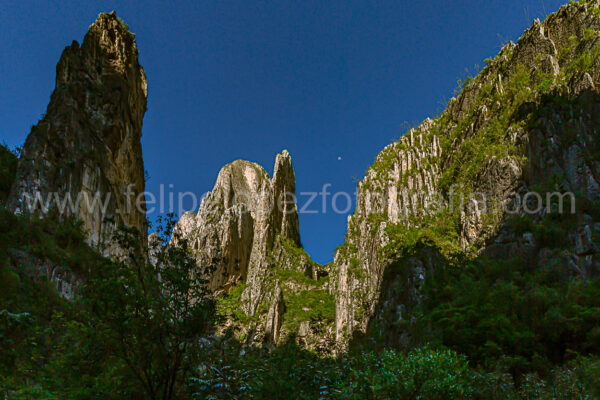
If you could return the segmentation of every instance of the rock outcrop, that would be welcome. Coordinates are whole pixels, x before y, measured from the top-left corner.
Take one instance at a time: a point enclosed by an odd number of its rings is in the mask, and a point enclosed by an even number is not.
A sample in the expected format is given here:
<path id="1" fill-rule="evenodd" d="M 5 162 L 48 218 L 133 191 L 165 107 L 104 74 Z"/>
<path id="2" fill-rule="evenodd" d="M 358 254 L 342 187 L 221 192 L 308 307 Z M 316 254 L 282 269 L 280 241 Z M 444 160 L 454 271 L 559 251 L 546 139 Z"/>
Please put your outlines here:
<path id="1" fill-rule="evenodd" d="M 349 218 L 345 244 L 336 250 L 330 289 L 336 300 L 336 341 L 344 349 L 354 335 L 364 333 L 384 315 L 396 325 L 404 320 L 405 331 L 397 334 L 406 344 L 410 333 L 411 312 L 422 300 L 421 288 L 427 277 L 457 260 L 483 256 L 497 258 L 517 257 L 529 260 L 531 268 L 540 268 L 553 259 L 575 273 L 584 275 L 600 271 L 596 232 L 600 231 L 600 216 L 593 205 L 599 201 L 598 182 L 600 171 L 597 133 L 600 128 L 600 56 L 600 2 L 586 1 L 563 6 L 543 22 L 536 21 L 515 44 L 510 42 L 476 77 L 465 82 L 461 94 L 449 101 L 447 109 L 436 119 L 428 119 L 382 151 L 358 186 L 357 207 Z M 558 199 L 565 199 L 562 228 L 560 243 L 549 243 L 546 237 L 536 237 L 560 205 Z M 539 228 L 523 231 L 514 226 L 515 218 L 529 221 Z M 548 201 L 536 208 L 537 196 L 531 192 Z"/>
<path id="2" fill-rule="evenodd" d="M 358 185 L 357 205 L 354 214 L 348 217 L 348 232 L 346 236 L 346 243 L 337 249 L 334 260 L 335 276 L 330 286 L 336 297 L 336 336 L 340 342 L 350 338 L 354 329 L 358 326 L 361 331 L 366 331 L 370 315 L 374 313 L 386 266 L 390 263 L 389 257 L 380 250 L 390 243 L 384 228 L 389 224 L 405 223 L 410 224 L 410 220 L 436 211 L 437 201 L 435 187 L 439 174 L 439 167 L 437 162 L 443 154 L 438 139 L 435 135 L 426 136 L 426 132 L 431 129 L 432 121 L 427 119 L 417 130 L 412 130 L 399 141 L 386 147 L 377 157 L 375 166 L 369 169 L 366 176 Z"/>
<path id="3" fill-rule="evenodd" d="M 267 320 L 265 328 L 265 335 L 270 345 L 272 345 L 278 342 L 285 306 L 283 297 L 283 293 L 277 281 L 271 302 L 271 304 L 267 316 Z"/>
<path id="4" fill-rule="evenodd" d="M 295 312 L 294 308 L 285 306 L 286 302 L 295 299 L 302 291 L 324 282 L 318 279 L 324 275 L 322 268 L 312 261 L 302 248 L 299 230 L 298 212 L 295 200 L 295 177 L 290 154 L 285 150 L 276 156 L 273 178 L 258 164 L 242 160 L 235 161 L 223 167 L 219 173 L 213 189 L 203 200 L 197 213 L 184 213 L 175 228 L 171 244 L 180 245 L 182 240 L 186 241 L 195 254 L 198 265 L 209 268 L 212 272 L 207 277 L 209 288 L 216 294 L 226 294 L 243 286 L 234 306 L 244 312 L 248 321 L 240 327 L 251 342 L 277 343 L 286 327 L 283 321 L 284 310 Z M 325 290 L 318 292 L 328 298 Z"/>
<path id="5" fill-rule="evenodd" d="M 49 259 L 41 259 L 33 255 L 29 252 L 18 249 L 10 249 L 7 254 L 10 262 L 16 269 L 35 281 L 46 281 L 50 283 L 54 286 L 59 297 L 69 301 L 73 301 L 82 285 L 83 281 L 80 274 L 75 273 L 71 268 L 63 265 L 58 265 Z"/>
<path id="6" fill-rule="evenodd" d="M 295 196 L 295 178 L 289 154 L 285 150 L 276 157 L 273 180 L 261 165 L 243 160 L 237 160 L 223 167 L 219 173 L 213 189 L 203 200 L 197 214 L 187 212 L 182 216 L 175 229 L 177 234 L 188 241 L 190 246 L 196 253 L 199 264 L 213 267 L 214 271 L 209 278 L 209 286 L 212 291 L 227 289 L 239 282 L 247 282 L 252 289 L 248 289 L 249 307 L 250 313 L 254 312 L 261 293 L 259 282 L 268 263 L 267 254 L 273 249 L 275 238 L 279 235 L 284 239 L 292 240 L 300 248 L 298 218 L 295 202 L 289 203 L 285 202 L 286 192 L 291 196 Z"/>
<path id="7" fill-rule="evenodd" d="M 138 61 L 138 53 L 135 36 L 113 12 L 99 15 L 95 23 L 90 26 L 81 46 L 75 41 L 63 51 L 56 70 L 56 85 L 44 116 L 32 129 L 25 142 L 18 165 L 17 175 L 8 204 L 16 212 L 46 212 L 56 208 L 61 215 L 73 215 L 81 220 L 92 244 L 101 247 L 106 254 L 112 253 L 114 246 L 109 243 L 116 226 L 122 224 L 137 228 L 140 232 L 140 244 L 145 241 L 147 226 L 143 195 L 145 184 L 141 144 L 142 122 L 146 110 L 147 84 L 144 72 Z"/>

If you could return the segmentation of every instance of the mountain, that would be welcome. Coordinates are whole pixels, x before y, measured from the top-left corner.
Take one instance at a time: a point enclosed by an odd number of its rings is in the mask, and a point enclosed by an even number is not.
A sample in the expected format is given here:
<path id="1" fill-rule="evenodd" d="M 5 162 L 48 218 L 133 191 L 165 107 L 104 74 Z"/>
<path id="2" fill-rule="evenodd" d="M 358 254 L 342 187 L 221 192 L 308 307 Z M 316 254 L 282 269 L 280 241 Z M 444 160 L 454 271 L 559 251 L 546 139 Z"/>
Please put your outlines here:
<path id="1" fill-rule="evenodd" d="M 381 151 L 358 185 L 357 205 L 349 220 L 344 244 L 336 249 L 333 263 L 317 265 L 302 246 L 292 156 L 285 150 L 276 155 L 272 177 L 261 165 L 240 159 L 224 166 L 196 213 L 188 212 L 147 237 L 144 202 L 136 209 L 131 202 L 144 191 L 144 170 L 140 140 L 148 89 L 133 35 L 115 13 L 100 14 L 80 46 L 75 42 L 65 49 L 57 67 L 56 86 L 44 117 L 32 128 L 17 162 L 17 152 L 0 147 L 0 349 L 0 388 L 6 398 L 376 398 L 599 398 L 600 358 L 600 0 L 569 2 L 542 22 L 536 20 L 516 43 L 506 43 L 477 75 L 466 80 L 439 116 L 427 119 Z M 82 193 L 106 199 L 106 213 L 81 201 L 72 208 L 29 206 L 30 198 L 77 199 Z M 112 234 L 133 235 L 133 244 L 111 243 Z"/>
<path id="2" fill-rule="evenodd" d="M 384 337 L 388 345 L 408 347 L 415 341 L 416 318 L 427 299 L 425 288 L 435 275 L 484 259 L 490 263 L 518 259 L 530 272 L 558 264 L 573 277 L 590 277 L 600 271 L 597 243 L 600 221 L 596 205 L 599 199 L 599 96 L 596 88 L 600 81 L 600 21 L 593 1 L 566 5 L 542 22 L 536 20 L 516 43 L 508 42 L 477 76 L 468 79 L 440 116 L 425 121 L 382 150 L 358 185 L 357 207 L 349 219 L 345 243 L 336 250 L 334 261 L 327 269 L 315 265 L 306 255 L 295 270 L 314 280 L 322 273 L 329 275 L 326 287 L 335 300 L 335 326 L 325 330 L 335 329 L 336 351 L 346 351 L 355 337 Z M 213 265 L 210 286 L 217 294 L 238 293 L 236 300 L 246 319 L 278 309 L 281 297 L 275 294 L 279 286 L 291 286 L 281 277 L 273 283 L 273 270 L 289 270 L 289 248 L 302 253 L 296 205 L 282 214 L 275 205 L 283 192 L 294 194 L 294 174 L 287 151 L 277 156 L 273 180 L 260 165 L 238 160 L 222 168 L 212 192 L 205 199 L 197 215 L 185 214 L 176 228 L 194 247 L 199 265 Z M 246 328 L 256 323 L 245 321 Z"/>
<path id="3" fill-rule="evenodd" d="M 75 41 L 63 51 L 56 68 L 56 84 L 45 114 L 28 135 L 19 160 L 16 178 L 8 202 L 9 208 L 20 213 L 39 212 L 46 213 L 55 208 L 63 215 L 74 215 L 82 221 L 91 244 L 106 248 L 107 254 L 112 252 L 110 241 L 116 226 L 123 224 L 134 227 L 140 231 L 140 240 L 144 240 L 147 229 L 144 199 L 136 206 L 137 197 L 143 194 L 145 186 L 141 143 L 142 123 L 146 109 L 147 83 L 145 74 L 139 63 L 135 36 L 113 12 L 100 14 L 95 23 L 90 26 L 81 46 Z"/>
<path id="4" fill-rule="evenodd" d="M 216 294 L 236 293 L 233 299 L 228 299 L 229 309 L 227 328 L 235 325 L 239 331 L 236 335 L 246 337 L 249 343 L 277 343 L 281 337 L 299 334 L 304 342 L 322 342 L 322 337 L 311 337 L 311 317 L 321 309 L 327 309 L 326 317 L 320 315 L 312 320 L 312 328 L 325 324 L 330 325 L 333 320 L 333 302 L 327 291 L 327 272 L 323 267 L 312 261 L 301 246 L 297 205 L 295 201 L 295 176 L 290 155 L 284 149 L 275 159 L 273 178 L 258 164 L 243 160 L 237 160 L 223 167 L 219 173 L 213 189 L 203 200 L 197 213 L 186 212 L 176 225 L 171 243 L 176 246 L 183 240 L 193 249 L 198 265 L 210 267 L 212 271 L 208 277 L 209 288 Z M 330 341 L 333 332 L 330 328 L 325 342 Z"/>
<path id="5" fill-rule="evenodd" d="M 451 265 L 459 266 L 467 260 L 485 256 L 492 260 L 515 259 L 523 260 L 529 269 L 539 269 L 556 262 L 572 275 L 588 277 L 599 272 L 598 239 L 600 224 L 598 209 L 600 101 L 598 90 L 600 83 L 600 21 L 597 2 L 580 2 L 563 6 L 542 23 L 536 21 L 516 43 L 507 43 L 495 58 L 486 60 L 486 65 L 478 75 L 465 81 L 459 95 L 449 101 L 447 108 L 436 118 L 428 119 L 382 151 L 359 184 L 356 210 L 349 220 L 345 243 L 336 252 L 330 287 L 336 299 L 336 340 L 343 349 L 356 333 L 365 334 L 378 319 L 411 324 L 411 312 L 423 302 L 423 286 L 428 278 Z M 395 335 L 406 345 L 409 328 Z M 556 209 L 564 199 L 562 214 Z"/>

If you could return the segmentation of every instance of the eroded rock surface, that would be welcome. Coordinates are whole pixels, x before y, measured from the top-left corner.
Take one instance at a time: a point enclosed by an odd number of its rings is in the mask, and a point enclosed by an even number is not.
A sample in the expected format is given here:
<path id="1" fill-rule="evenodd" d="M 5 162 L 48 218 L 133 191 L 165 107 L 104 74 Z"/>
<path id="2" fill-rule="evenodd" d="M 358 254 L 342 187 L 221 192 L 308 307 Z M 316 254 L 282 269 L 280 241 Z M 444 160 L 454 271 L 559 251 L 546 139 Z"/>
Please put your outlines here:
<path id="1" fill-rule="evenodd" d="M 298 214 L 295 206 L 278 205 L 277 201 L 287 190 L 293 196 L 295 192 L 295 178 L 289 154 L 285 150 L 276 157 L 274 178 L 272 179 L 262 166 L 245 160 L 237 160 L 223 167 L 219 173 L 214 188 L 203 200 L 197 213 L 184 213 L 176 227 L 176 232 L 186 239 L 196 254 L 199 264 L 212 266 L 214 270 L 210 277 L 210 289 L 214 291 L 226 289 L 239 282 L 249 282 L 248 297 L 250 301 L 249 310 L 255 311 L 258 298 L 261 294 L 259 282 L 268 263 L 267 253 L 273 249 L 274 240 L 276 236 L 292 240 L 299 246 Z"/>
<path id="2" fill-rule="evenodd" d="M 258 164 L 243 160 L 237 160 L 223 167 L 219 173 L 213 189 L 203 200 L 197 213 L 187 213 L 183 215 L 175 228 L 172 244 L 177 245 L 183 238 L 194 251 L 198 265 L 212 267 L 208 279 L 210 288 L 216 295 L 226 295 L 231 291 L 241 291 L 234 306 L 245 314 L 245 322 L 240 324 L 232 320 L 227 323 L 228 328 L 234 325 L 253 343 L 277 344 L 283 336 L 296 333 L 296 320 L 292 325 L 284 323 L 284 310 L 293 313 L 299 310 L 285 306 L 288 301 L 294 301 L 304 290 L 313 289 L 323 284 L 324 269 L 313 262 L 302 248 L 300 239 L 298 213 L 295 197 L 295 177 L 290 154 L 285 150 L 276 156 L 273 178 Z M 330 300 L 325 290 L 320 290 L 319 294 Z M 310 312 L 310 303 L 305 305 Z"/>
<path id="3" fill-rule="evenodd" d="M 144 168 L 141 149 L 142 121 L 146 110 L 147 84 L 144 72 L 138 61 L 138 52 L 134 35 L 113 12 L 100 14 L 87 33 L 81 46 L 75 41 L 63 51 L 56 69 L 56 85 L 44 116 L 32 129 L 25 142 L 19 162 L 16 180 L 11 192 L 9 207 L 18 212 L 46 212 L 54 207 L 63 215 L 74 215 L 80 219 L 88 233 L 90 243 L 104 248 L 105 253 L 111 254 L 113 246 L 109 242 L 116 225 L 123 224 L 137 228 L 140 232 L 140 244 L 145 241 L 147 226 L 144 202 L 136 207 L 136 197 L 144 192 Z M 30 199 L 53 200 L 48 208 L 41 204 L 30 204 Z"/>

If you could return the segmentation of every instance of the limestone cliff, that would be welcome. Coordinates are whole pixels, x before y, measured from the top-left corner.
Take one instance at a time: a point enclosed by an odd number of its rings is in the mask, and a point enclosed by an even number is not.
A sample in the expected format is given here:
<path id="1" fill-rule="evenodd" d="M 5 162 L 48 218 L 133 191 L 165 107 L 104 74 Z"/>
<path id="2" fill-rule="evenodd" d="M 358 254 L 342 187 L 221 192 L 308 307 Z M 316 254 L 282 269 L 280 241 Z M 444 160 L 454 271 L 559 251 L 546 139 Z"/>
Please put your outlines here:
<path id="1" fill-rule="evenodd" d="M 25 142 L 19 162 L 17 176 L 10 195 L 9 207 L 18 212 L 43 212 L 66 205 L 65 209 L 58 211 L 64 215 L 74 215 L 80 219 L 88 233 L 90 243 L 104 247 L 118 223 L 138 228 L 141 236 L 145 238 L 147 227 L 144 202 L 136 207 L 137 196 L 144 192 L 144 170 L 141 145 L 142 121 L 146 110 L 147 84 L 144 72 L 138 61 L 138 52 L 134 35 L 115 14 L 115 12 L 100 14 L 85 36 L 81 46 L 75 41 L 63 51 L 56 69 L 56 85 L 44 116 L 32 129 Z M 48 208 L 41 203 L 32 204 L 31 199 L 52 199 Z M 110 246 L 104 250 L 110 252 Z"/>
<path id="2" fill-rule="evenodd" d="M 446 110 L 437 118 L 427 120 L 382 151 L 359 184 L 356 210 L 349 220 L 345 244 L 336 250 L 330 288 L 336 299 L 336 339 L 341 348 L 345 347 L 353 335 L 367 332 L 373 321 L 384 318 L 397 325 L 411 326 L 411 310 L 423 300 L 420 290 L 428 276 L 447 265 L 483 255 L 495 258 L 521 257 L 535 269 L 551 261 L 561 262 L 566 270 L 583 275 L 600 271 L 597 234 L 600 230 L 600 216 L 597 212 L 600 144 L 597 137 L 600 122 L 600 2 L 584 1 L 563 6 L 542 23 L 536 20 L 517 42 L 505 45 L 497 57 L 486 61 L 486 66 L 479 75 L 466 81 L 459 96 L 451 99 Z M 547 232 L 555 221 L 558 217 L 561 233 L 555 242 L 549 241 Z M 557 213 L 563 198 L 565 211 Z M 399 336 L 410 334 L 405 330 Z"/>
<path id="3" fill-rule="evenodd" d="M 203 200 L 197 214 L 189 212 L 183 215 L 175 228 L 172 243 L 176 246 L 181 239 L 185 239 L 194 252 L 199 265 L 211 267 L 212 271 L 208 277 L 210 289 L 217 294 L 236 294 L 231 307 L 238 311 L 242 311 L 244 323 L 236 325 L 250 341 L 276 343 L 286 329 L 288 334 L 296 334 L 300 321 L 295 319 L 289 324 L 284 323 L 286 309 L 293 313 L 300 305 L 285 307 L 297 301 L 303 290 L 314 289 L 323 285 L 323 270 L 303 251 L 300 239 L 298 213 L 295 201 L 295 177 L 290 154 L 285 150 L 276 156 L 273 178 L 258 164 L 242 160 L 235 161 L 223 167 L 219 173 L 213 189 Z M 330 296 L 320 287 L 316 293 L 328 300 Z M 311 305 L 307 303 L 300 306 L 306 309 L 299 312 L 310 313 Z M 241 314 L 233 311 L 232 316 Z"/>

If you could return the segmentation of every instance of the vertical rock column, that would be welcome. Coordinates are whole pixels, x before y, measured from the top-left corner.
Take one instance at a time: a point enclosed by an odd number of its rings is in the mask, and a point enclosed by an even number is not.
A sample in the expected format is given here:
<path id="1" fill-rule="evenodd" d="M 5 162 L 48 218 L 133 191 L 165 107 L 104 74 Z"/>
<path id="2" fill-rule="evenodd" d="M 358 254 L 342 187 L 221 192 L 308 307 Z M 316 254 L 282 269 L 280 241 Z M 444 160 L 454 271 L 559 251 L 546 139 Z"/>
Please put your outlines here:
<path id="1" fill-rule="evenodd" d="M 137 197 L 143 193 L 145 188 L 141 141 L 143 118 L 146 110 L 147 84 L 145 74 L 139 63 L 135 36 L 114 12 L 99 14 L 95 23 L 90 26 L 81 46 L 75 41 L 64 50 L 57 66 L 55 88 L 44 116 L 32 129 L 25 142 L 18 167 L 17 178 L 11 192 L 9 207 L 17 212 L 46 212 L 55 207 L 63 216 L 73 215 L 79 218 L 88 234 L 89 242 L 94 245 L 107 245 L 117 225 L 123 224 L 137 228 L 140 232 L 140 243 L 144 245 L 147 227 L 144 204 L 135 205 Z M 36 197 L 43 200 L 55 199 L 50 208 L 29 203 Z M 109 246 L 104 250 L 110 254 L 114 249 Z"/>

